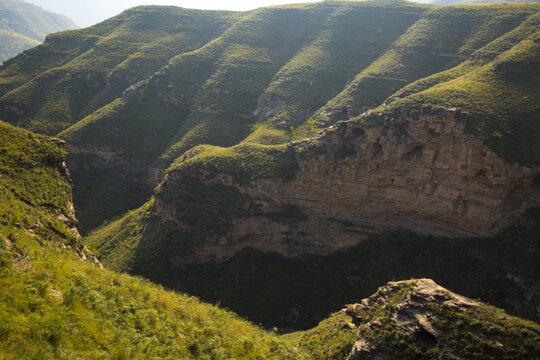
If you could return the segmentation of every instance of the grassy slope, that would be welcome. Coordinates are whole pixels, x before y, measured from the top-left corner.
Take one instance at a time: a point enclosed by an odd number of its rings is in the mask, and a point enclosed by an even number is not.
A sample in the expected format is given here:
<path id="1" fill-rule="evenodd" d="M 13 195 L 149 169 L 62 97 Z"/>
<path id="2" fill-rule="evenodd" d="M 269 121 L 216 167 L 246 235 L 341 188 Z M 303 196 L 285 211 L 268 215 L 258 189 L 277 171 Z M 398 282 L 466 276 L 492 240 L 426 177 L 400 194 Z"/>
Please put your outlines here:
<path id="1" fill-rule="evenodd" d="M 487 44 L 506 37 L 518 27 L 529 29 L 535 25 L 528 19 L 539 10 L 534 6 L 462 7 L 445 8 L 389 0 L 361 2 L 326 1 L 321 3 L 267 8 L 245 13 L 214 13 L 173 8 L 147 7 L 136 8 L 92 28 L 50 36 L 46 44 L 10 62 L 0 70 L 0 102 L 7 111 L 0 110 L 0 118 L 40 132 L 57 133 L 78 146 L 112 149 L 124 163 L 140 168 L 153 166 L 163 170 L 185 151 L 200 144 L 228 147 L 244 142 L 239 150 L 269 152 L 264 146 L 282 144 L 291 140 L 313 135 L 330 124 L 381 104 L 386 98 L 407 84 L 450 68 L 466 60 Z M 141 178 L 141 174 L 128 174 L 122 166 L 104 169 L 91 159 L 75 157 L 71 162 L 89 164 L 74 170 L 76 202 L 79 206 L 84 231 L 145 201 L 152 187 L 140 180 L 120 189 L 126 178 Z M 149 80 L 129 92 L 132 96 L 120 97 L 123 91 L 136 80 L 144 79 L 154 73 Z M 215 160 L 222 149 L 206 147 Z M 223 150 L 229 160 L 234 149 Z M 108 179 L 102 175 L 104 170 L 113 173 Z M 502 50 L 493 46 L 492 55 Z M 109 196 L 106 189 L 113 189 L 113 196 Z"/>
<path id="2" fill-rule="evenodd" d="M 0 63 L 12 57 L 25 50 L 38 45 L 39 43 L 38 41 L 27 37 L 23 35 L 6 30 L 0 30 Z"/>
<path id="3" fill-rule="evenodd" d="M 540 76 L 540 31 L 527 36 L 521 41 L 491 61 L 476 60 L 454 70 L 453 74 L 447 72 L 410 85 L 405 91 L 413 94 L 393 101 L 386 107 L 375 109 L 374 112 L 390 113 L 397 111 L 418 109 L 423 106 L 436 107 L 460 107 L 466 119 L 466 131 L 487 139 L 487 144 L 497 153 L 506 159 L 530 166 L 540 163 L 540 147 L 536 140 L 540 135 L 540 88 L 537 81 Z M 504 47 L 502 42 L 489 48 L 489 56 L 494 46 Z M 535 16 L 537 26 L 540 16 Z M 481 49 L 477 54 L 484 55 Z"/>
<path id="4" fill-rule="evenodd" d="M 107 104 L 120 95 L 134 81 L 144 79 L 165 64 L 173 56 L 181 52 L 196 49 L 220 34 L 234 19 L 234 13 L 192 11 L 168 7 L 143 7 L 129 10 L 118 16 L 90 28 L 55 34 L 48 36 L 44 45 L 10 61 L 2 69 L 2 97 L 0 101 L 5 104 L 15 104 L 25 112 L 23 116 L 12 119 L 9 113 L 2 113 L 3 118 L 40 133 L 56 134 L 95 110 Z"/>
<path id="5" fill-rule="evenodd" d="M 231 359 L 302 359 L 301 352 L 292 350 L 282 341 L 227 311 L 200 302 L 194 298 L 166 291 L 144 280 L 98 268 L 87 262 L 83 262 L 71 252 L 60 248 L 57 243 L 75 244 L 79 241 L 74 232 L 58 219 L 59 214 L 69 218 L 70 185 L 58 167 L 65 155 L 65 150 L 44 138 L 0 122 L 0 254 L 0 351 L 2 359 L 70 359 L 93 358 L 136 359 L 140 358 Z"/>
<path id="6" fill-rule="evenodd" d="M 434 8 L 426 13 L 400 37 L 395 46 L 361 72 L 340 94 L 333 99 L 311 119 L 310 125 L 325 124 L 332 120 L 320 113 L 325 111 L 346 109 L 350 117 L 361 113 L 380 104 L 394 92 L 414 81 L 457 65 L 467 59 L 476 50 L 511 31 L 538 10 L 512 7 L 492 7 L 472 8 L 456 7 L 454 8 Z M 338 116 L 343 114 L 338 111 Z"/>
<path id="7" fill-rule="evenodd" d="M 326 319 L 322 321 L 314 328 L 307 331 L 291 333 L 283 336 L 290 344 L 308 352 L 311 360 L 342 360 L 346 359 L 350 353 L 356 339 L 357 330 L 351 322 L 352 319 L 342 311 L 330 316 Z"/>

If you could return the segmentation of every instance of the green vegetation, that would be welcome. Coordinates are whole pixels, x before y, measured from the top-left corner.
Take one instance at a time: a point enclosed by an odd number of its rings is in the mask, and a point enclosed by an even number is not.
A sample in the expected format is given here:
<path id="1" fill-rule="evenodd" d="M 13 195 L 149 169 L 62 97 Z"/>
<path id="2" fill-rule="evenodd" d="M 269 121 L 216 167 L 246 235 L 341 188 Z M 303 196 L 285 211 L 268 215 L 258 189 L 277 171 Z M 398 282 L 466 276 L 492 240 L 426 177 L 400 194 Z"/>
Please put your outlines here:
<path id="1" fill-rule="evenodd" d="M 136 209 L 92 231 L 86 242 L 111 271 L 92 265 L 93 256 L 76 234 L 69 180 L 63 163 L 66 152 L 60 141 L 0 123 L 0 353 L 7 359 L 150 358 L 223 359 L 345 359 L 356 339 L 358 328 L 344 312 L 331 313 L 374 292 L 377 286 L 392 279 L 429 277 L 456 291 L 504 308 L 510 313 L 537 320 L 538 297 L 525 284 L 540 277 L 538 259 L 540 220 L 533 210 L 524 222 L 491 239 L 443 239 L 396 231 L 374 236 L 351 249 L 327 256 L 308 256 L 291 259 L 246 249 L 222 264 L 177 265 L 174 260 L 192 254 L 193 244 L 223 233 L 237 216 L 263 216 L 250 199 L 232 186 L 203 184 L 196 175 L 230 177 L 235 183 L 246 184 L 255 179 L 272 178 L 287 182 L 298 168 L 295 150 L 286 143 L 314 134 L 337 121 L 368 113 L 358 119 L 375 125 L 383 115 L 459 106 L 468 132 L 483 137 L 497 154 L 526 166 L 540 164 L 539 129 L 539 5 L 441 7 L 386 0 L 358 2 L 334 1 L 267 8 L 243 13 L 199 11 L 168 7 L 138 7 L 90 28 L 49 35 L 44 44 L 7 61 L 0 69 L 0 118 L 14 124 L 67 139 L 77 207 L 83 218 L 81 229 L 84 233 L 130 209 Z M 432 304 L 446 347 L 420 348 L 416 339 L 393 328 L 389 313 L 412 289 L 407 286 L 366 314 L 366 319 L 380 321 L 381 327 L 365 335 L 386 346 L 389 355 L 400 357 L 524 358 L 538 351 L 538 326 L 485 305 L 460 315 L 445 305 Z M 283 331 L 313 329 L 281 336 L 265 331 L 231 313 L 188 296 L 171 292 L 140 278 L 116 273 L 112 270 L 141 275 L 160 284 L 226 306 L 257 323 Z M 295 222 L 305 216 L 300 209 L 292 206 L 268 215 Z M 161 198 L 173 205 L 170 218 L 153 214 Z M 335 156 L 346 158 L 352 149 L 344 145 Z M 166 168 L 167 180 L 151 192 Z"/>
<path id="2" fill-rule="evenodd" d="M 342 360 L 347 358 L 350 353 L 356 338 L 357 330 L 351 321 L 351 319 L 343 310 L 320 322 L 318 326 L 307 331 L 292 333 L 282 336 L 293 345 L 307 351 L 311 360 Z"/>
<path id="3" fill-rule="evenodd" d="M 276 337 L 240 319 L 236 315 L 213 306 L 200 303 L 197 299 L 169 292 L 142 279 L 116 274 L 79 261 L 72 255 L 60 250 L 48 249 L 44 255 L 32 252 L 31 271 L 20 271 L 4 266 L 0 270 L 0 313 L 1 325 L 0 348 L 4 359 L 34 359 L 126 358 L 199 359 L 302 359 L 300 352 L 292 350 Z"/>
<path id="4" fill-rule="evenodd" d="M 25 130 L 13 128 L 12 126 L 0 122 L 0 188 L 3 203 L 0 212 L 0 219 L 5 226 L 23 226 L 27 228 L 34 228 L 38 231 L 45 231 L 42 226 L 49 227 L 60 234 L 70 238 L 74 237 L 62 222 L 58 220 L 59 215 L 74 221 L 73 215 L 68 207 L 71 196 L 70 186 L 65 176 L 66 171 L 62 164 L 65 156 L 65 150 L 45 137 L 34 135 Z M 55 211 L 48 211 L 49 215 L 42 217 L 34 209 L 50 208 Z"/>
<path id="5" fill-rule="evenodd" d="M 219 171 L 233 176 L 237 182 L 242 182 L 248 180 L 259 178 L 281 178 L 286 181 L 293 176 L 298 167 L 295 156 L 295 150 L 285 145 L 261 145 L 253 143 L 247 143 L 227 148 L 223 148 L 206 145 L 202 145 L 194 148 L 176 160 L 168 170 L 173 171 L 179 169 L 189 172 L 190 169 L 197 168 L 201 168 L 209 171 L 215 173 Z"/>
<path id="6" fill-rule="evenodd" d="M 366 68 L 337 96 L 328 102 L 305 126 L 309 127 L 320 127 L 337 120 L 343 120 L 343 113 L 345 118 L 358 115 L 381 104 L 390 95 L 412 82 L 453 67 L 466 60 L 477 50 L 511 31 L 539 10 L 533 8 L 497 7 L 457 7 L 453 8 L 434 8 L 429 10 L 396 41 L 394 46 Z"/>
<path id="7" fill-rule="evenodd" d="M 403 102 L 405 107 L 417 102 L 440 106 L 462 106 L 471 118 L 467 129 L 474 134 L 491 137 L 490 143 L 497 153 L 511 159 L 525 159 L 525 165 L 537 162 L 535 153 L 522 157 L 537 136 L 536 108 L 538 89 L 532 83 L 534 76 L 517 81 L 519 71 L 500 66 L 496 82 L 486 76 L 466 84 L 462 88 L 485 81 L 475 94 L 449 87 L 445 94 L 435 99 L 435 87 L 489 69 L 495 58 L 507 62 L 501 56 L 525 40 L 531 41 L 511 62 L 520 57 L 530 57 L 524 71 L 535 71 L 535 47 L 533 38 L 538 25 L 539 5 L 515 5 L 440 7 L 397 0 L 373 1 L 332 1 L 272 7 L 248 12 L 215 12 L 151 6 L 137 7 L 90 28 L 50 35 L 43 45 L 7 62 L 0 70 L 0 119 L 41 133 L 59 135 L 76 149 L 67 160 L 75 179 L 74 196 L 84 233 L 110 219 L 144 203 L 160 178 L 159 174 L 173 164 L 193 167 L 200 166 L 231 172 L 241 168 L 241 177 L 266 176 L 281 171 L 272 165 L 272 171 L 257 170 L 258 164 L 279 163 L 272 159 L 287 142 L 313 136 L 336 121 L 349 119 L 384 104 Z M 184 161 L 181 156 L 192 148 L 197 157 Z M 509 117 L 517 108 L 523 121 L 515 121 Z M 109 183 L 101 174 L 113 172 Z M 114 196 L 109 196 L 106 189 L 114 189 Z"/>
<path id="8" fill-rule="evenodd" d="M 71 197 L 69 183 L 62 164 L 66 152 L 55 141 L 0 123 L 0 253 L 0 350 L 3 359 L 74 359 L 89 358 L 140 359 L 144 358 L 227 359 L 304 359 L 301 352 L 294 350 L 276 336 L 266 332 L 224 310 L 200 302 L 195 298 L 170 292 L 139 278 L 117 274 L 82 261 L 73 252 L 63 249 L 63 245 L 85 252 L 75 231 L 69 227 L 75 222 L 69 209 Z"/>
<path id="9" fill-rule="evenodd" d="M 417 310 L 421 315 L 429 314 L 429 320 L 434 330 L 428 333 L 428 331 L 412 333 L 396 325 L 396 306 L 408 298 L 414 298 L 416 293 L 416 280 L 399 284 L 388 284 L 392 288 L 384 287 L 368 299 L 369 305 L 361 310 L 358 335 L 376 347 L 368 354 L 375 359 L 379 353 L 390 358 L 403 359 L 433 358 L 438 359 L 535 359 L 540 353 L 540 328 L 538 324 L 511 317 L 500 310 L 483 304 L 466 309 L 457 309 L 437 298 L 422 305 L 422 310 Z"/>
<path id="10" fill-rule="evenodd" d="M 47 34 L 77 27 L 74 23 L 64 16 L 48 12 L 40 8 L 25 1 L 17 0 L 0 0 L 0 63 L 18 54 L 24 50 L 34 47 L 44 40 Z"/>
<path id="11" fill-rule="evenodd" d="M 40 43 L 39 42 L 23 35 L 12 32 L 5 30 L 0 30 L 0 62 L 10 58 L 26 49 L 36 46 Z"/>

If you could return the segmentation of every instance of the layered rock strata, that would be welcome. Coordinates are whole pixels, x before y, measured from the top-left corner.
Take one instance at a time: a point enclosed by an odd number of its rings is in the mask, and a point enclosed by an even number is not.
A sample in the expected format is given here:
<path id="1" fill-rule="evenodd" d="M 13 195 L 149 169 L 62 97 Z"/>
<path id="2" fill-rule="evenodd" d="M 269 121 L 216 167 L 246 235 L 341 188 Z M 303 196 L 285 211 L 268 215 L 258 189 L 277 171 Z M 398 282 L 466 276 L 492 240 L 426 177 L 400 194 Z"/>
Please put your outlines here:
<path id="1" fill-rule="evenodd" d="M 356 244 L 371 234 L 393 229 L 406 229 L 422 234 L 456 237 L 492 236 L 515 222 L 527 208 L 540 204 L 540 172 L 538 167 L 530 168 L 507 162 L 496 154 L 480 139 L 465 132 L 466 121 L 457 109 L 411 111 L 393 116 L 378 116 L 369 126 L 367 117 L 339 123 L 325 131 L 317 138 L 291 144 L 299 167 L 288 180 L 268 178 L 239 181 L 232 175 L 198 168 L 187 170 L 181 167 L 171 169 L 162 187 L 171 189 L 187 182 L 198 182 L 201 187 L 222 186 L 236 193 L 234 201 L 219 204 L 206 201 L 202 206 L 165 191 L 156 195 L 153 213 L 186 229 L 198 228 L 197 238 L 185 240 L 195 245 L 190 257 L 173 259 L 173 263 L 189 262 L 221 261 L 233 256 L 240 248 L 251 247 L 263 251 L 274 251 L 286 256 L 298 256 L 304 254 L 327 254 Z M 209 225 L 190 220 L 185 211 L 193 206 L 212 208 L 214 216 Z M 219 231 L 212 231 L 214 224 L 219 224 Z"/>

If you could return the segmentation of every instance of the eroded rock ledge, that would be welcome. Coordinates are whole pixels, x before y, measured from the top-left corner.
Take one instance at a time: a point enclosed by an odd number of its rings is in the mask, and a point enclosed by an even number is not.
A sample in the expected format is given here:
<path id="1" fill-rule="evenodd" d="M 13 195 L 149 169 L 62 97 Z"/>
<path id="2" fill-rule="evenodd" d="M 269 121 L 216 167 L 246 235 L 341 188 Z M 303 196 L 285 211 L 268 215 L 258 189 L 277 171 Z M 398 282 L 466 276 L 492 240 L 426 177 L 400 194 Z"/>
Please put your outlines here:
<path id="1" fill-rule="evenodd" d="M 347 305 L 345 312 L 352 317 L 352 321 L 358 328 L 357 339 L 347 360 L 356 360 L 372 358 L 391 358 L 391 354 L 397 349 L 392 349 L 395 345 L 390 343 L 387 339 L 378 338 L 384 330 L 393 329 L 394 332 L 404 334 L 400 336 L 412 338 L 416 347 L 427 349 L 439 346 L 444 350 L 448 336 L 445 332 L 449 330 L 440 325 L 449 313 L 462 314 L 474 307 L 481 307 L 481 303 L 456 294 L 440 286 L 430 279 L 418 279 L 418 280 L 391 282 L 380 288 L 377 293 L 357 304 Z M 374 317 L 374 313 L 380 316 Z"/>
<path id="2" fill-rule="evenodd" d="M 194 205 L 198 201 L 186 201 L 175 191 L 157 192 L 153 213 L 174 223 L 180 228 L 194 230 L 186 239 L 176 239 L 176 243 L 187 242 L 194 244 L 191 255 L 174 258 L 171 264 L 187 262 L 223 261 L 244 247 L 251 247 L 263 251 L 274 251 L 286 256 L 298 256 L 304 254 L 326 254 L 357 244 L 369 234 L 392 229 L 407 229 L 418 233 L 457 237 L 470 236 L 490 236 L 516 221 L 527 208 L 540 205 L 540 172 L 538 167 L 529 168 L 505 161 L 486 146 L 482 140 L 464 132 L 465 122 L 457 109 L 444 109 L 403 114 L 377 119 L 381 125 L 367 126 L 364 119 L 339 123 L 328 129 L 317 138 L 292 144 L 299 167 L 288 181 L 271 178 L 239 181 L 234 176 L 198 168 L 186 170 L 181 167 L 170 171 L 162 189 L 173 189 L 194 181 L 204 188 L 220 186 L 235 194 L 233 200 L 214 201 L 207 199 Z M 206 207 L 206 213 L 214 215 L 205 224 L 186 215 L 190 207 Z M 205 190 L 197 191 L 194 196 L 206 197 Z"/>

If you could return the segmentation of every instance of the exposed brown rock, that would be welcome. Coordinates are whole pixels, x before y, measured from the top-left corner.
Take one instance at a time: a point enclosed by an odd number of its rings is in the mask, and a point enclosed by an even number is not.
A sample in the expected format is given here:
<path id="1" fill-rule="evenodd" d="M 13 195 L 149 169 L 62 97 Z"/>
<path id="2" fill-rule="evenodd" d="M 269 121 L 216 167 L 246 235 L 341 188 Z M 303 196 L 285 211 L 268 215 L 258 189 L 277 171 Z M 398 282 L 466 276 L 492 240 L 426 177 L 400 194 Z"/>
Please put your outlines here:
<path id="1" fill-rule="evenodd" d="M 393 310 L 391 316 L 391 326 L 397 330 L 416 336 L 416 341 L 420 342 L 422 338 L 435 343 L 445 334 L 436 326 L 440 314 L 433 310 L 433 305 L 440 305 L 449 307 L 459 313 L 466 311 L 470 308 L 482 305 L 481 303 L 454 293 L 440 286 L 430 279 L 418 279 L 418 280 L 391 282 L 379 289 L 377 293 L 358 304 L 347 305 L 345 311 L 361 328 L 348 360 L 357 360 L 371 358 L 385 358 L 386 348 L 372 338 L 362 335 L 372 331 L 377 332 L 383 325 L 379 319 L 370 320 L 369 315 L 373 308 L 381 306 L 390 306 Z M 413 286 L 406 292 L 402 299 L 399 298 L 399 292 Z M 423 338 L 422 334 L 426 334 Z"/>
<path id="2" fill-rule="evenodd" d="M 468 236 L 491 236 L 516 221 L 528 207 L 540 204 L 540 188 L 536 180 L 540 173 L 538 168 L 529 168 L 502 160 L 479 139 L 464 132 L 465 122 L 460 119 L 458 109 L 411 114 L 385 119 L 380 126 L 366 126 L 361 120 L 338 123 L 313 140 L 305 140 L 291 145 L 296 149 L 299 168 L 292 180 L 260 179 L 241 184 L 228 174 L 208 174 L 201 170 L 174 170 L 169 172 L 168 181 L 181 181 L 185 177 L 197 178 L 205 184 L 221 184 L 234 187 L 251 199 L 250 209 L 245 215 L 227 219 L 229 230 L 199 241 L 193 256 L 188 259 L 175 259 L 174 263 L 186 261 L 204 262 L 212 259 L 222 261 L 247 246 L 263 251 L 275 251 L 288 257 L 314 253 L 325 254 L 354 245 L 370 234 L 392 229 L 407 229 L 418 233 L 457 237 Z M 170 204 L 168 199 L 156 196 L 154 212 L 175 222 L 175 204 Z M 296 207 L 303 217 L 295 219 L 278 219 L 265 215 L 278 213 L 285 207 Z M 179 221 L 179 226 L 190 226 Z"/>

